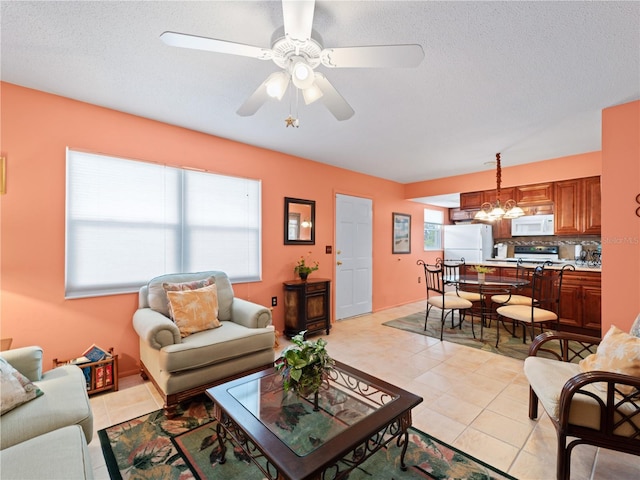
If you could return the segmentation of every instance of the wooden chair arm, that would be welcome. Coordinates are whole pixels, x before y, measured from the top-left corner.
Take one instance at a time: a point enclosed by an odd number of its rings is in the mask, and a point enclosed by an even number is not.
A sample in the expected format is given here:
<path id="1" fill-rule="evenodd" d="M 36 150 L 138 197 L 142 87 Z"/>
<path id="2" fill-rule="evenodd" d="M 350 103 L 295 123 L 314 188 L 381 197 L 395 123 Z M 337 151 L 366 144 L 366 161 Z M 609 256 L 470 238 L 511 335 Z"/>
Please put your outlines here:
<path id="1" fill-rule="evenodd" d="M 588 396 L 598 403 L 600 408 L 600 427 L 599 431 L 606 435 L 614 435 L 614 429 L 627 422 L 632 426 L 632 431 L 638 431 L 638 427 L 634 423 L 639 421 L 635 418 L 640 414 L 640 403 L 638 397 L 640 393 L 640 377 L 631 376 L 617 373 L 602 371 L 592 371 L 578 374 L 566 382 L 561 393 L 559 407 L 559 422 L 562 429 L 566 431 L 569 424 L 570 410 L 572 401 L 575 395 L 580 394 Z M 606 394 L 605 399 L 585 389 L 585 387 L 595 383 L 606 383 Z M 622 386 L 632 387 L 631 393 L 623 393 L 619 391 Z"/>
<path id="2" fill-rule="evenodd" d="M 536 337 L 529 347 L 528 356 L 536 356 L 540 352 L 544 352 L 553 355 L 558 361 L 572 362 L 577 359 L 582 359 L 596 351 L 596 347 L 600 343 L 601 338 L 567 332 L 544 332 Z M 557 341 L 560 346 L 560 355 L 556 351 L 549 348 L 546 344 L 552 341 Z"/>

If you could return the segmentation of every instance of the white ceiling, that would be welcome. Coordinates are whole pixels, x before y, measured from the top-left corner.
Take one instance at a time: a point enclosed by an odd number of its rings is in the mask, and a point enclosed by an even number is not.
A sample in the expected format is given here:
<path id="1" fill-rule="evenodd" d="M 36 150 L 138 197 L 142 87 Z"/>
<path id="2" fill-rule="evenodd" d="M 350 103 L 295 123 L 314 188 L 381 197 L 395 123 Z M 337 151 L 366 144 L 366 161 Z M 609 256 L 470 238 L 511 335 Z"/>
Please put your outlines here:
<path id="1" fill-rule="evenodd" d="M 171 47 L 159 40 L 160 33 L 169 30 L 270 48 L 272 33 L 283 24 L 280 1 L 159 1 L 23 2 L 1 0 L 1 77 L 4 81 L 270 149 L 404 183 L 495 168 L 484 164 L 501 151 L 503 167 L 601 149 L 601 109 L 640 98 L 640 2 L 480 2 L 316 1 L 314 28 L 322 37 L 324 47 L 417 43 L 423 46 L 426 58 L 416 69 L 319 69 L 357 112 L 351 119 L 339 123 L 319 102 L 299 108 L 300 128 L 285 128 L 284 118 L 290 113 L 288 101 L 266 103 L 253 117 L 240 117 L 234 112 L 268 75 L 278 69 L 271 61 Z"/>

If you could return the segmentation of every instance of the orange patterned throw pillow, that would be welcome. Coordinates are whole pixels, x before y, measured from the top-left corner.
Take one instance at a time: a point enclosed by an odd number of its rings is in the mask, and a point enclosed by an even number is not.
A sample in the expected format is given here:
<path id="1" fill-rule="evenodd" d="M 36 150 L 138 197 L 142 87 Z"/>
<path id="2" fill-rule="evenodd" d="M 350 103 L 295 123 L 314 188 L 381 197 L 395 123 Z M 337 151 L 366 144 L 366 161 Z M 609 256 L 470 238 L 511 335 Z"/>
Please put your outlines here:
<path id="1" fill-rule="evenodd" d="M 612 325 L 598 346 L 595 354 L 590 355 L 579 362 L 579 365 L 582 372 L 595 371 L 605 371 L 619 373 L 636 377 L 640 377 L 640 338 L 634 336 L 627 333 Z M 626 394 L 633 392 L 633 387 L 620 387 L 619 389 Z"/>
<path id="2" fill-rule="evenodd" d="M 187 282 L 177 283 L 172 283 L 164 282 L 162 286 L 166 294 L 170 291 L 179 291 L 200 289 L 201 288 L 215 283 L 215 277 L 209 277 L 204 279 Z M 170 303 L 168 303 L 168 307 L 169 318 L 174 319 L 172 308 Z M 166 301 L 168 302 L 168 296 Z"/>
<path id="3" fill-rule="evenodd" d="M 174 315 L 174 320 L 179 329 L 182 338 L 198 332 L 222 326 L 218 319 L 218 302 L 216 285 L 215 284 L 194 290 L 174 291 L 168 291 L 167 294 L 171 308 Z"/>

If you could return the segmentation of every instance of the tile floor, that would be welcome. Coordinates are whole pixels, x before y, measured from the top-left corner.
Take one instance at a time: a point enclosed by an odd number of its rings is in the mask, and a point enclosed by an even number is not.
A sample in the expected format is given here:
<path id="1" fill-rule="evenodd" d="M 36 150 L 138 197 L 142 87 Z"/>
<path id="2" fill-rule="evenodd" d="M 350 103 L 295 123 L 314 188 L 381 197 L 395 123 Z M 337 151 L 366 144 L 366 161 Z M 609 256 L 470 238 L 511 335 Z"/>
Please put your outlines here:
<path id="1" fill-rule="evenodd" d="M 414 426 L 522 480 L 551 480 L 555 478 L 556 434 L 549 418 L 543 413 L 537 422 L 528 419 L 528 384 L 523 374 L 521 361 L 381 325 L 385 321 L 423 310 L 423 301 L 336 322 L 327 338 L 329 352 L 334 358 L 422 396 L 425 401 L 413 410 Z M 161 408 L 162 402 L 154 387 L 136 375 L 120 379 L 120 390 L 91 397 L 95 432 L 106 427 Z M 640 457 L 582 445 L 575 448 L 572 457 L 572 480 L 640 479 Z M 96 432 L 90 446 L 96 480 L 109 479 Z M 288 343 L 286 339 L 281 339 L 280 350 Z"/>

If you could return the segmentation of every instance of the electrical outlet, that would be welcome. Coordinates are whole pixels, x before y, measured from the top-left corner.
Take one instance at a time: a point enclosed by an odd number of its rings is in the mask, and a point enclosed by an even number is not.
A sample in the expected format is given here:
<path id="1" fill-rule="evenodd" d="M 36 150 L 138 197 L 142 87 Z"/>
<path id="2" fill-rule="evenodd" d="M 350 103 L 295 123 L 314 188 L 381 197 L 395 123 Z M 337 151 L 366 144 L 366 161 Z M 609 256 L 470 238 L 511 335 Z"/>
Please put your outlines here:
<path id="1" fill-rule="evenodd" d="M 419 285 L 421 282 L 421 278 L 419 275 L 418 280 Z"/>
<path id="2" fill-rule="evenodd" d="M 272 296 L 271 303 L 273 307 L 277 306 L 277 298 L 275 295 L 273 298 Z"/>

